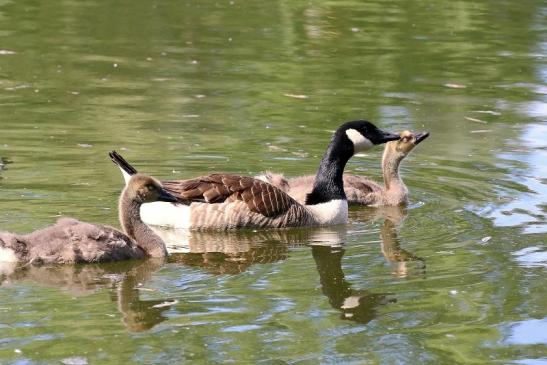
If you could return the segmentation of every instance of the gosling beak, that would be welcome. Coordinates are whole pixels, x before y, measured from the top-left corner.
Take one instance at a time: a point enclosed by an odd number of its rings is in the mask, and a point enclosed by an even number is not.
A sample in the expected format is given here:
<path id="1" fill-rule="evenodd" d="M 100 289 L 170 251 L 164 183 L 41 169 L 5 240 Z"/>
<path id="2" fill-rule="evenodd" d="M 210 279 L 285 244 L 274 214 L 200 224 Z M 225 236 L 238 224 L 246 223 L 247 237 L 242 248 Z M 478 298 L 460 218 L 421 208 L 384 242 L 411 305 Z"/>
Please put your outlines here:
<path id="1" fill-rule="evenodd" d="M 415 145 L 417 145 L 424 140 L 429 136 L 429 132 L 422 132 L 420 133 L 416 133 L 415 136 L 416 142 L 415 140 Z"/>
<path id="2" fill-rule="evenodd" d="M 172 203 L 178 202 L 177 198 L 171 194 L 166 191 L 162 189 L 160 192 L 160 194 L 157 199 L 159 201 L 170 202 L 174 202 Z"/>
<path id="3" fill-rule="evenodd" d="M 399 134 L 396 134 L 389 132 L 382 131 L 382 136 L 380 142 L 381 143 L 386 143 L 392 141 L 398 140 L 401 138 Z"/>

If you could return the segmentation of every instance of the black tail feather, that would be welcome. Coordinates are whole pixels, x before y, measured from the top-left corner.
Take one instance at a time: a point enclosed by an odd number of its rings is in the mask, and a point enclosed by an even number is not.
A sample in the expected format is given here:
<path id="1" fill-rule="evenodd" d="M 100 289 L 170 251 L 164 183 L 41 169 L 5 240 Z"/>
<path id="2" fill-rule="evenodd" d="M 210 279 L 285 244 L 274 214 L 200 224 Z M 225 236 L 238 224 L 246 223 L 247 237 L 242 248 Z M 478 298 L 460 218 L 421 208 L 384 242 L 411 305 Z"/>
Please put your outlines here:
<path id="1" fill-rule="evenodd" d="M 119 154 L 115 151 L 113 151 L 108 154 L 113 162 L 127 173 L 130 175 L 134 175 L 137 174 L 137 170 L 131 165 Z"/>

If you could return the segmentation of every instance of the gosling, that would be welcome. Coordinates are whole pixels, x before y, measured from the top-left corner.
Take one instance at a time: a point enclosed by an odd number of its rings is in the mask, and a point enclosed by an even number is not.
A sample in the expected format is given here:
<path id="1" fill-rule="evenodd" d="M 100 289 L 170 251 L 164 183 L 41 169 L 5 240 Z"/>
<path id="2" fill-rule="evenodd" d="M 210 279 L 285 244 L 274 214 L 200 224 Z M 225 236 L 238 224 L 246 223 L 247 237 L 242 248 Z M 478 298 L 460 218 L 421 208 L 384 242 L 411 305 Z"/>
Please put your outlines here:
<path id="1" fill-rule="evenodd" d="M 344 191 L 347 197 L 348 204 L 374 206 L 391 206 L 404 205 L 408 203 L 408 190 L 399 173 L 399 166 L 402 161 L 415 147 L 429 136 L 429 132 L 415 133 L 403 130 L 400 134 L 401 139 L 386 143 L 382 159 L 382 167 L 384 186 L 363 177 L 349 174 L 343 174 Z M 269 183 L 284 191 L 299 203 L 305 201 L 307 193 L 311 192 L 316 176 L 309 175 L 287 179 L 281 174 L 268 172 L 262 175 L 256 176 L 256 178 Z"/>
<path id="2" fill-rule="evenodd" d="M 141 204 L 155 201 L 176 202 L 176 198 L 164 190 L 160 182 L 149 176 L 142 174 L 137 174 L 131 177 L 121 194 L 119 201 L 119 219 L 124 233 L 112 227 L 83 222 L 70 218 L 60 218 L 55 225 L 44 228 L 25 235 L 19 235 L 7 232 L 0 232 L 0 262 L 17 262 L 39 264 L 93 263 L 116 261 L 131 259 L 141 259 L 147 257 L 165 257 L 167 253 L 166 247 L 162 239 L 155 234 L 147 225 L 142 222 L 140 215 Z"/>

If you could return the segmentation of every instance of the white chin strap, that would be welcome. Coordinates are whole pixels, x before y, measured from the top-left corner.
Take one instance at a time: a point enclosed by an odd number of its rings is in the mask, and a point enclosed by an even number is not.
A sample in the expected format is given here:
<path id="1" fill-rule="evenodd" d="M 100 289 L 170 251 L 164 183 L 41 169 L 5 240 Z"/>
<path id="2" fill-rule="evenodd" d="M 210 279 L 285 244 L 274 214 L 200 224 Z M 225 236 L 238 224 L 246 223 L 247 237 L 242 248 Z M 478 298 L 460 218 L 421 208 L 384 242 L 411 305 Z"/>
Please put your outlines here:
<path id="1" fill-rule="evenodd" d="M 358 131 L 352 128 L 351 128 L 347 130 L 346 129 L 346 134 L 351 141 L 352 141 L 354 145 L 354 149 L 355 153 L 362 152 L 371 149 L 374 145 L 369 139 L 364 136 Z"/>

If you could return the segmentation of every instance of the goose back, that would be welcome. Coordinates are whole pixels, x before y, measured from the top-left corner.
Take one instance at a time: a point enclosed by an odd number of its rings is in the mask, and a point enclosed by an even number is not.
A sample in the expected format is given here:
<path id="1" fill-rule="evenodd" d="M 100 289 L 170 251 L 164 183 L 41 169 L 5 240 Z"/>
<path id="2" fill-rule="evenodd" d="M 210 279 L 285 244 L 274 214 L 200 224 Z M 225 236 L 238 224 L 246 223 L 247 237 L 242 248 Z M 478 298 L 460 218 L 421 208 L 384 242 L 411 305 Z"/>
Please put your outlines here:
<path id="1" fill-rule="evenodd" d="M 168 181 L 162 181 L 164 189 L 177 197 L 183 206 L 171 207 L 180 211 L 166 214 L 178 216 L 173 225 L 179 228 L 196 228 L 227 229 L 247 227 L 269 227 L 274 228 L 285 227 L 318 225 L 322 223 L 316 219 L 311 212 L 280 189 L 262 181 L 253 178 L 230 174 L 214 174 L 188 180 Z M 153 224 L 158 212 L 168 207 L 163 203 L 151 203 L 142 206 L 141 213 L 144 221 Z"/>

